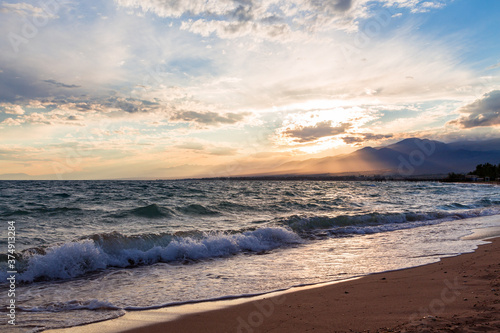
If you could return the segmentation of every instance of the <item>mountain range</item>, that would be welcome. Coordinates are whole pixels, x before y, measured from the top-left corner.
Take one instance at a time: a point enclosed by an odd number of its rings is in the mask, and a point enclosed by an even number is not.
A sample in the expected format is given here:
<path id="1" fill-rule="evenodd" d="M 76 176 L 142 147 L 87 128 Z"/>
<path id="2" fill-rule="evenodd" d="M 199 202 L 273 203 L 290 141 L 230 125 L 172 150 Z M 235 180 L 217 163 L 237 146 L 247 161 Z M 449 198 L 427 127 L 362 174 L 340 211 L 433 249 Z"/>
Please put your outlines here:
<path id="1" fill-rule="evenodd" d="M 461 173 L 466 173 L 474 170 L 476 165 L 489 162 L 495 164 L 500 163 L 500 139 L 495 139 L 484 141 L 463 141 L 448 143 L 431 140 L 415 138 L 409 138 L 393 144 L 376 148 L 366 147 L 345 155 L 330 156 L 325 158 L 309 159 L 302 161 L 293 161 L 282 164 L 266 175 L 300 175 L 311 174 L 352 175 L 358 174 L 371 175 L 375 174 L 386 175 L 399 175 L 405 177 L 424 175 L 440 175 L 452 172 Z"/>

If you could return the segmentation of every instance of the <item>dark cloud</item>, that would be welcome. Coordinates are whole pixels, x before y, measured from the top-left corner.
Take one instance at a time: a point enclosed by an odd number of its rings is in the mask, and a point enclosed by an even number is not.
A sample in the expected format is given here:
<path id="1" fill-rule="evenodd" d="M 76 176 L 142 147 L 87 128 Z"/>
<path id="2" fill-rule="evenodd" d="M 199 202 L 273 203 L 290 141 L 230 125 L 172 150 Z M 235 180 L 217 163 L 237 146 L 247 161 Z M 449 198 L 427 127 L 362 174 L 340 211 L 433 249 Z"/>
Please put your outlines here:
<path id="1" fill-rule="evenodd" d="M 458 119 L 449 122 L 449 124 L 457 125 L 463 128 L 470 128 L 479 127 L 500 125 L 500 90 L 495 90 L 486 94 L 481 98 L 459 109 L 459 112 L 465 114 Z"/>
<path id="2" fill-rule="evenodd" d="M 61 82 L 59 82 L 55 80 L 50 79 L 48 80 L 43 80 L 43 82 L 44 82 L 55 85 L 55 86 L 63 88 L 79 88 L 82 86 L 76 85 L 71 85 L 65 84 Z"/>
<path id="3" fill-rule="evenodd" d="M 332 126 L 331 121 L 322 121 L 324 122 L 319 122 L 313 126 L 303 126 L 291 129 L 287 129 L 284 133 L 288 136 L 295 139 L 295 141 L 302 142 L 311 142 L 323 137 L 332 136 L 345 133 L 352 125 L 348 123 L 342 123 L 337 126 Z"/>
<path id="4" fill-rule="evenodd" d="M 97 112 L 107 113 L 113 111 L 121 111 L 129 113 L 140 113 L 154 112 L 164 108 L 157 102 L 153 102 L 145 100 L 133 98 L 107 97 L 82 95 L 76 97 L 72 96 L 67 98 L 61 97 L 56 98 L 52 97 L 48 98 L 23 98 L 19 97 L 15 102 L 19 106 L 23 107 L 43 109 L 49 111 L 57 108 L 63 110 L 71 110 L 78 111 L 82 113 Z M 5 100 L 0 99 L 0 105 L 6 105 Z M 15 105 L 14 103 L 8 102 L 10 104 Z M 4 106 L 3 109 L 9 109 Z M 2 92 L 0 89 L 0 97 Z"/>
<path id="5" fill-rule="evenodd" d="M 139 99 L 131 98 L 118 98 L 114 97 L 108 99 L 101 102 L 103 106 L 96 104 L 78 105 L 78 109 L 81 111 L 87 111 L 87 109 L 92 110 L 97 108 L 98 109 L 102 108 L 102 107 L 110 109 L 118 109 L 130 113 L 149 112 L 157 110 L 159 107 L 159 103 Z M 98 102 L 97 100 L 94 102 Z"/>
<path id="6" fill-rule="evenodd" d="M 246 7 L 242 5 L 240 5 L 229 15 L 232 17 L 236 20 L 240 22 L 248 22 L 254 19 L 253 11 L 251 5 L 250 7 Z"/>
<path id="7" fill-rule="evenodd" d="M 17 102 L 21 100 L 38 98 L 47 96 L 47 89 L 41 85 L 40 85 L 38 80 L 36 80 L 33 73 L 25 73 L 20 71 L 4 68 L 0 76 L 0 102 Z"/>
<path id="8" fill-rule="evenodd" d="M 382 134 L 364 133 L 360 133 L 359 135 L 355 136 L 347 136 L 342 138 L 343 141 L 347 144 L 352 144 L 359 143 L 367 141 L 374 141 L 391 138 L 394 136 L 391 134 L 385 134 L 387 135 Z"/>
<path id="9" fill-rule="evenodd" d="M 39 73 L 37 71 L 25 69 L 19 69 L 15 67 L 22 67 L 20 66 L 13 66 L 10 68 L 4 68 L 2 73 L 0 73 L 0 102 L 10 102 L 21 103 L 24 101 L 45 99 L 51 96 L 59 98 L 64 98 L 74 96 L 76 88 L 81 88 L 81 86 L 63 83 L 52 79 L 44 80 L 40 80 L 38 77 Z"/>
<path id="10" fill-rule="evenodd" d="M 260 20 L 260 22 L 264 23 L 265 24 L 269 24 L 269 25 L 281 23 L 283 22 L 283 18 L 276 15 L 270 15 Z"/>
<path id="11" fill-rule="evenodd" d="M 340 12 L 345 12 L 351 9 L 352 6 L 354 1 L 352 0 L 311 0 L 311 5 L 318 9 L 321 9 L 329 11 Z"/>
<path id="12" fill-rule="evenodd" d="M 144 109 L 141 108 L 142 105 L 139 103 L 134 103 L 133 101 L 129 101 L 121 100 L 122 101 L 117 101 L 114 106 L 126 112 L 131 113 L 135 113 L 140 112 Z"/>
<path id="13" fill-rule="evenodd" d="M 170 119 L 174 121 L 178 121 L 195 122 L 200 124 L 209 125 L 230 124 L 234 124 L 241 121 L 250 114 L 246 112 L 242 113 L 233 113 L 219 114 L 215 112 L 207 112 L 185 111 L 181 111 L 173 115 Z"/>
<path id="14" fill-rule="evenodd" d="M 334 1 L 333 7 L 338 11 L 345 11 L 349 10 L 352 6 L 353 2 L 352 0 L 336 0 L 338 1 Z"/>
<path id="15" fill-rule="evenodd" d="M 342 140 L 347 144 L 352 144 L 359 143 L 364 141 L 364 138 L 360 136 L 347 136 L 342 138 Z"/>

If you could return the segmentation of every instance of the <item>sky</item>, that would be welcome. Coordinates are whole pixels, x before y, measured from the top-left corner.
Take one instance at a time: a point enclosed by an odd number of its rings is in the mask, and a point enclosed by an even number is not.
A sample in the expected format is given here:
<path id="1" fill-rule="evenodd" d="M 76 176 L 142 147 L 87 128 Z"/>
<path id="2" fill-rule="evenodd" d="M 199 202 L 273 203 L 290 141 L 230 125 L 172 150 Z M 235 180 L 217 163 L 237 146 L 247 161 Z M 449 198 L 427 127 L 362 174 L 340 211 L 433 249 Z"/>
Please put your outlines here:
<path id="1" fill-rule="evenodd" d="M 285 162 L 349 153 L 366 146 L 376 147 L 415 137 L 451 142 L 461 140 L 482 140 L 500 137 L 500 0 L 290 0 L 118 0 L 98 1 L 42 0 L 26 2 L 4 1 L 0 3 L 0 179 L 87 179 L 220 177 L 266 172 Z"/>

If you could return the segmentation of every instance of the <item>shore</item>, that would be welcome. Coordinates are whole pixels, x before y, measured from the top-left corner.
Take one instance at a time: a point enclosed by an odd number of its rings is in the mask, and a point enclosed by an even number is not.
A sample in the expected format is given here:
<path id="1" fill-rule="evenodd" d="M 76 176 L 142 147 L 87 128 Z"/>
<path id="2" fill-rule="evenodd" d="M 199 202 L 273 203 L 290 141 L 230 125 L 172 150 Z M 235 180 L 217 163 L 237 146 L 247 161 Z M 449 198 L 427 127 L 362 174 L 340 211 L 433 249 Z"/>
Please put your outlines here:
<path id="1" fill-rule="evenodd" d="M 500 238 L 489 240 L 491 244 L 481 245 L 475 252 L 443 259 L 438 263 L 396 271 L 375 274 L 343 282 L 266 295 L 250 299 L 203 303 L 163 309 L 128 313 L 124 316 L 114 320 L 50 332 L 125 332 L 129 333 L 164 332 L 246 332 L 369 332 L 435 332 L 439 331 L 458 332 L 500 331 Z"/>

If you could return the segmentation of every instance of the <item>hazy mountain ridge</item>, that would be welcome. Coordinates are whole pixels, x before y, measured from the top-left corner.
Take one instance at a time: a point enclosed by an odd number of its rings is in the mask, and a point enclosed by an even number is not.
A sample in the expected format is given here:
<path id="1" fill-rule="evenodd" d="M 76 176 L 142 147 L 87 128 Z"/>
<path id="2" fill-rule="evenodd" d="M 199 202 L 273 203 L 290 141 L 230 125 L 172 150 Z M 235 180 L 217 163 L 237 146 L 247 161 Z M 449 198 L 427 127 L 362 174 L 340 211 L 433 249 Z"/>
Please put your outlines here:
<path id="1" fill-rule="evenodd" d="M 277 168 L 272 174 L 372 174 L 378 173 L 383 174 L 396 174 L 401 176 L 446 174 L 450 172 L 464 173 L 473 170 L 477 164 L 490 162 L 495 164 L 500 163 L 500 139 L 496 139 L 484 141 L 466 141 L 447 143 L 431 140 L 415 138 L 410 138 L 390 145 L 379 147 L 365 147 L 346 155 L 332 156 L 319 159 L 312 159 L 296 162 L 287 162 Z"/>

